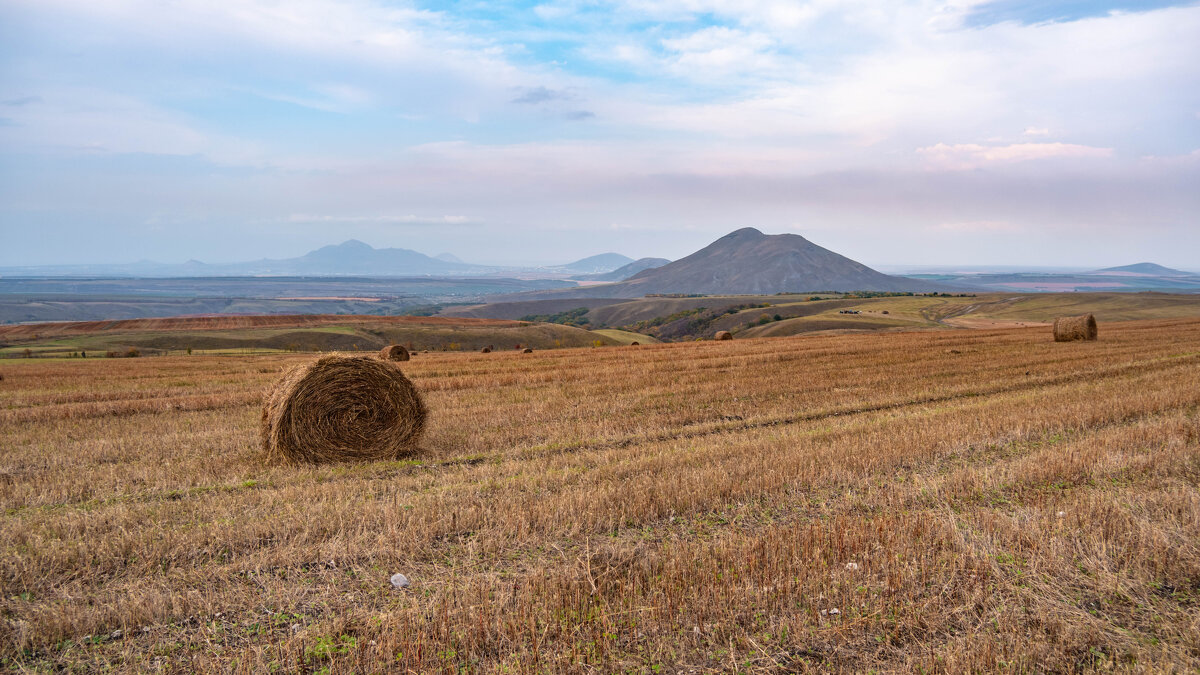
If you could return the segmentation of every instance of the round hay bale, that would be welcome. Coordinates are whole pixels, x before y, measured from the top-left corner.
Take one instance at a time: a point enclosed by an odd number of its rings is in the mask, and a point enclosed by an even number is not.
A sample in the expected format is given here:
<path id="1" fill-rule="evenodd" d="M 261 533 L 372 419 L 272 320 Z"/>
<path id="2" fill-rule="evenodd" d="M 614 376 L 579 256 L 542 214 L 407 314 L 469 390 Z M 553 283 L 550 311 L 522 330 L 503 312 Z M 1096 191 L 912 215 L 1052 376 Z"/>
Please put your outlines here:
<path id="1" fill-rule="evenodd" d="M 1098 335 L 1098 328 L 1093 314 L 1089 313 L 1082 315 L 1056 318 L 1053 325 L 1054 340 L 1058 342 L 1081 341 L 1089 341 L 1096 340 Z"/>
<path id="2" fill-rule="evenodd" d="M 630 346 L 639 346 L 640 344 L 640 342 L 636 341 L 632 341 L 630 344 Z"/>
<path id="3" fill-rule="evenodd" d="M 728 331 L 719 331 L 714 335 L 714 339 L 719 341 L 724 340 L 732 340 L 733 338 L 732 334 Z"/>
<path id="4" fill-rule="evenodd" d="M 522 352 L 522 353 L 527 354 L 533 353 L 533 349 L 531 348 L 524 348 Z"/>
<path id="5" fill-rule="evenodd" d="M 481 353 L 489 353 L 493 350 L 490 346 L 486 346 L 481 349 Z"/>
<path id="6" fill-rule="evenodd" d="M 383 348 L 380 353 L 380 358 L 387 361 L 406 361 L 410 359 L 410 354 L 407 348 L 402 345 L 397 344 L 393 344 Z"/>
<path id="7" fill-rule="evenodd" d="M 398 458 L 413 452 L 424 428 L 427 410 L 419 393 L 397 366 L 368 357 L 332 354 L 288 370 L 269 392 L 262 410 L 262 446 L 269 460 L 292 464 L 363 460 L 368 461 Z"/>

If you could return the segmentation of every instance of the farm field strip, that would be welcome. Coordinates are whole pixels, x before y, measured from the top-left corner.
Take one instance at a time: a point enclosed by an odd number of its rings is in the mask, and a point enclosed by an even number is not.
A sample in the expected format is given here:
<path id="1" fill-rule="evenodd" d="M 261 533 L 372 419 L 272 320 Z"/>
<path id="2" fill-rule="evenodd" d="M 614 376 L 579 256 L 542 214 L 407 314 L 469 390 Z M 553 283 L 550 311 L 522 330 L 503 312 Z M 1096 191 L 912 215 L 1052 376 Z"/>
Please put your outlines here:
<path id="1" fill-rule="evenodd" d="M 213 374 L 189 357 L 18 364 L 0 388 L 0 500 L 3 506 L 0 615 L 9 634 L 0 655 L 27 665 L 243 669 L 379 669 L 384 663 L 425 672 L 468 663 L 520 671 L 631 668 L 770 671 L 814 667 L 955 670 L 1013 664 L 1036 670 L 1137 663 L 1188 669 L 1200 665 L 1194 631 L 1200 605 L 1200 321 L 1157 321 L 1108 326 L 1095 344 L 1047 345 L 1045 330 L 837 336 L 540 352 L 531 355 L 436 354 L 404 364 L 433 411 L 423 454 L 409 461 L 307 468 L 263 467 L 257 455 L 257 396 L 291 357 L 203 357 Z M 74 416 L 64 405 L 110 405 L 85 398 L 94 379 L 100 397 L 174 378 L 197 385 L 165 390 L 161 408 L 99 417 Z M 191 396 L 233 397 L 225 410 L 180 408 Z M 416 593 L 391 592 L 385 578 L 398 568 L 416 580 Z M 354 648 L 314 656 L 315 642 L 354 637 Z M 120 639 L 81 640 L 121 629 Z"/>

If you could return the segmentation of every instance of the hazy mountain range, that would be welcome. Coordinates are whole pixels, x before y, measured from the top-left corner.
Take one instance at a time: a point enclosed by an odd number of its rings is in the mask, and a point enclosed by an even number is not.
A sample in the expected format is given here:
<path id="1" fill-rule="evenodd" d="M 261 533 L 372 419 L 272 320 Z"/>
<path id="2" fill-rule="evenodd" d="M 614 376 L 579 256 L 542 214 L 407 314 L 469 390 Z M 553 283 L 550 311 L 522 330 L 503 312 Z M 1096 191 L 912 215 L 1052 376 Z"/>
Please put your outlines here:
<path id="1" fill-rule="evenodd" d="M 1146 290 L 1200 292 L 1200 276 L 1148 262 L 1089 271 L 938 271 L 904 276 L 888 275 L 817 245 L 796 234 L 767 235 L 751 227 L 729 233 L 689 256 L 672 262 L 662 258 L 633 259 L 613 251 L 554 266 L 516 268 L 470 264 L 447 252 L 432 256 L 402 248 L 375 248 L 356 239 L 322 247 L 298 257 L 225 264 L 208 264 L 193 260 L 178 265 L 145 261 L 123 265 L 84 265 L 0 268 L 0 275 L 12 280 L 37 277 L 72 279 L 140 278 L 151 286 L 172 279 L 193 279 L 197 285 L 205 278 L 243 278 L 239 289 L 259 278 L 306 277 L 407 278 L 496 280 L 495 293 L 522 291 L 548 297 L 633 298 L 649 294 L 768 294 L 782 292 L 848 291 L 859 290 L 914 292 L 979 290 L 1036 292 L 1095 290 L 1137 291 Z M 593 283 L 561 291 L 510 283 L 518 279 L 574 280 Z M 411 284 L 397 286 L 391 295 L 423 294 Z M 484 288 L 471 281 L 467 296 Z"/>
<path id="2" fill-rule="evenodd" d="M 0 268 L 0 276 L 100 276 L 145 277 L 266 276 L 448 276 L 509 275 L 574 276 L 608 273 L 635 262 L 632 258 L 613 252 L 604 253 L 561 265 L 535 268 L 492 266 L 466 263 L 451 253 L 445 252 L 433 257 L 412 250 L 399 248 L 374 248 L 353 238 L 339 244 L 325 246 L 298 257 L 223 264 L 207 264 L 193 259 L 179 265 L 146 261 L 124 264 L 62 265 Z"/>

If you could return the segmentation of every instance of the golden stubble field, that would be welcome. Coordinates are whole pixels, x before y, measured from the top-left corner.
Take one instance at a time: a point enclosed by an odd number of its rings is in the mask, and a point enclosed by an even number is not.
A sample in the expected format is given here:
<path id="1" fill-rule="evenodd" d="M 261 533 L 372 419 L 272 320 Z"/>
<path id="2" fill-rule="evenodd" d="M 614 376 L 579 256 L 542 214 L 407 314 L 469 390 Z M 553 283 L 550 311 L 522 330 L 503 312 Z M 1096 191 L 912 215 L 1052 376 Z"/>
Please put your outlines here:
<path id="1" fill-rule="evenodd" d="M 1200 660 L 1200 319 L 1104 324 L 1097 343 L 1055 344 L 1046 328 L 784 338 L 515 353 L 424 355 L 402 366 L 424 394 L 432 412 L 421 455 L 408 461 L 296 468 L 265 466 L 257 444 L 261 393 L 283 367 L 312 355 L 0 361 L 0 543 L 0 664 L 16 670 L 307 672 L 560 672 L 1011 671 L 1137 670 L 1195 672 Z M 388 584 L 395 571 L 413 580 L 405 591 Z"/>

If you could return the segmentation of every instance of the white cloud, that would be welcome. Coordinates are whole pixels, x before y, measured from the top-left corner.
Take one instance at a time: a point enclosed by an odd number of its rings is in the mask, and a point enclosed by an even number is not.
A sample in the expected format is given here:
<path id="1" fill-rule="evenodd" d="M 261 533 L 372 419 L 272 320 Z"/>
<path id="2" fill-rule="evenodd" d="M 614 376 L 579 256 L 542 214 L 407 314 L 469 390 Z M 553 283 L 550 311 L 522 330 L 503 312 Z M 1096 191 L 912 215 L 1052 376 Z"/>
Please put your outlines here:
<path id="1" fill-rule="evenodd" d="M 472 219 L 461 215 L 423 216 L 411 214 L 404 215 L 388 214 L 318 214 L 295 213 L 280 219 L 276 219 L 271 222 L 281 222 L 306 224 L 319 223 L 357 224 L 388 224 L 436 226 L 455 225 L 459 226 L 477 224 Z"/>
<path id="2" fill-rule="evenodd" d="M 954 169 L 968 169 L 1001 163 L 1011 163 L 1049 159 L 1094 159 L 1111 157 L 1113 153 L 1112 148 L 1105 148 L 1055 142 L 1053 143 L 1020 143 L 1000 146 L 996 145 L 989 146 L 977 144 L 960 144 L 950 145 L 943 143 L 917 149 L 916 153 L 928 161 L 931 166 Z"/>

